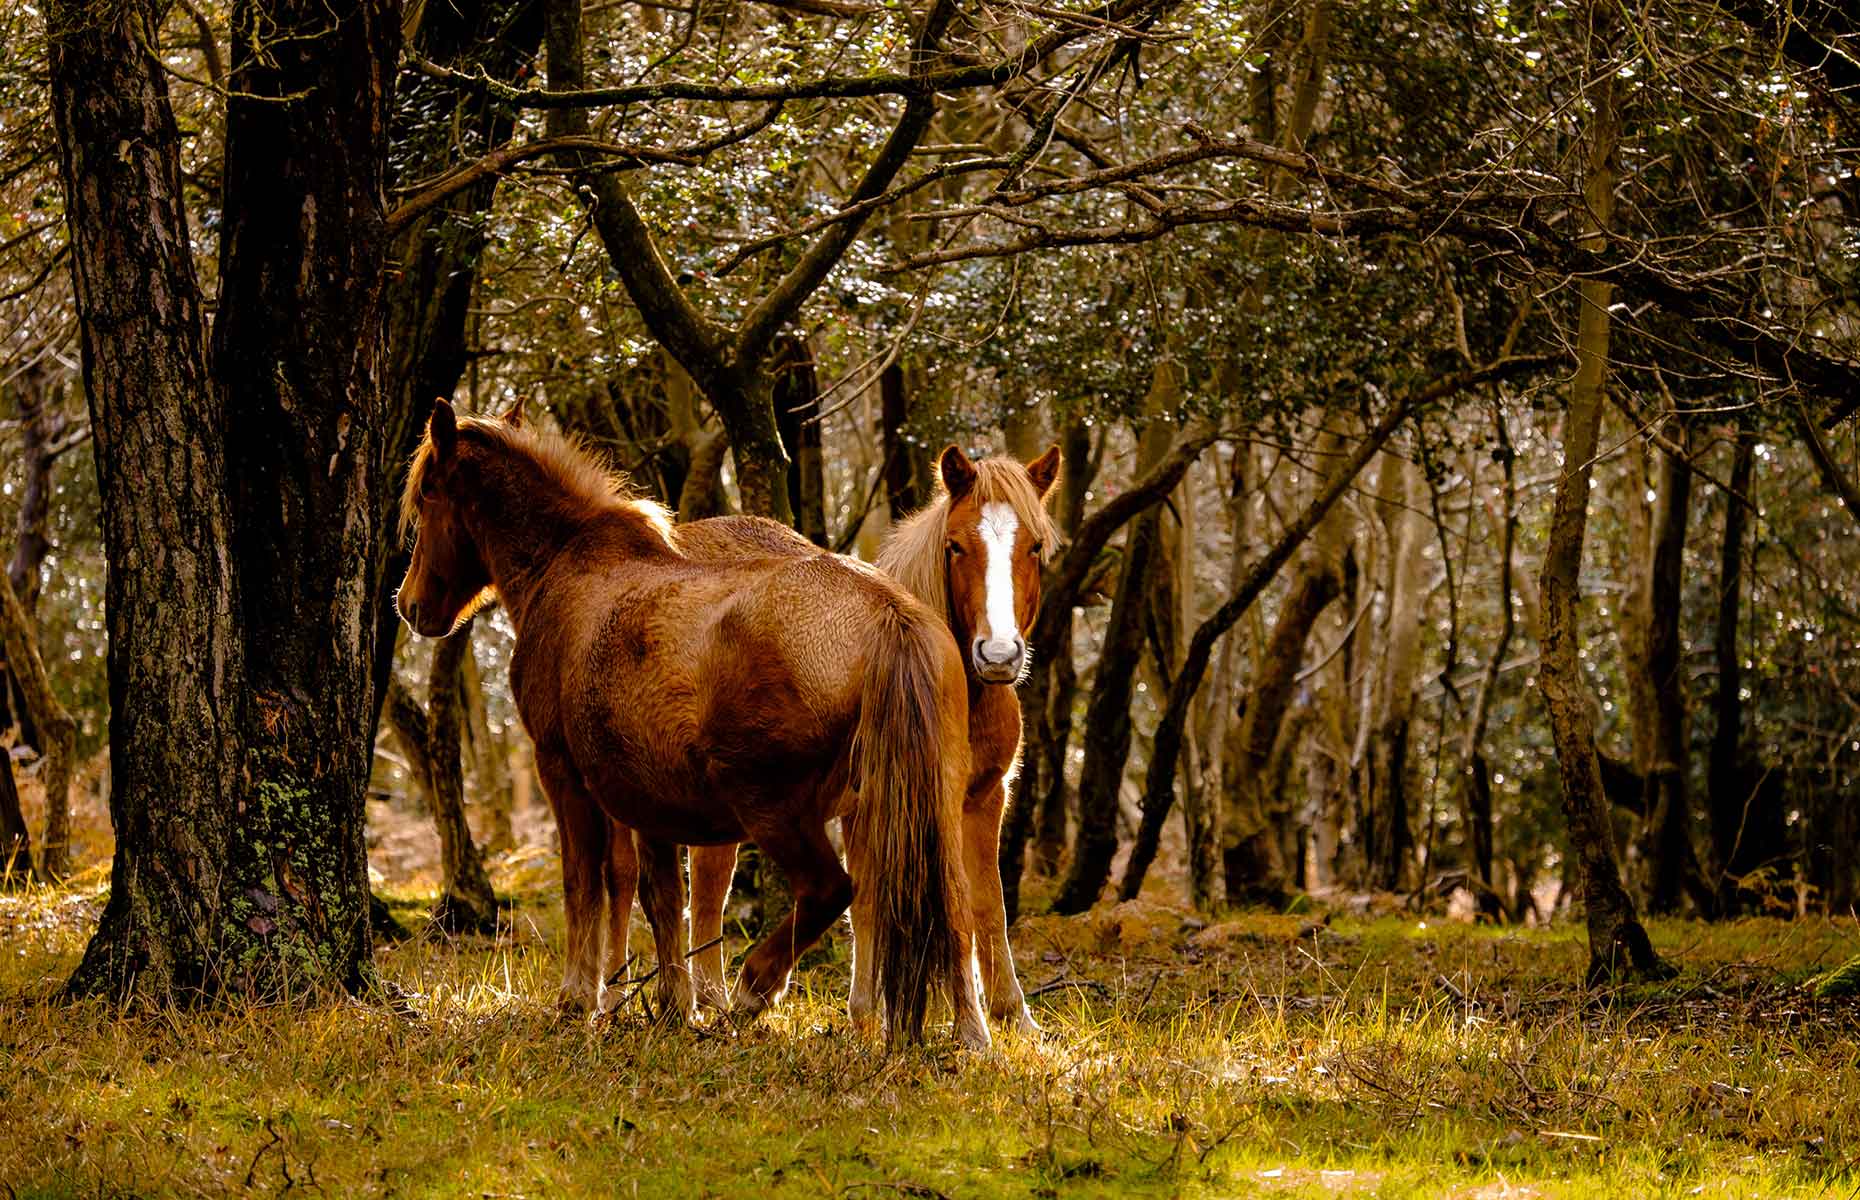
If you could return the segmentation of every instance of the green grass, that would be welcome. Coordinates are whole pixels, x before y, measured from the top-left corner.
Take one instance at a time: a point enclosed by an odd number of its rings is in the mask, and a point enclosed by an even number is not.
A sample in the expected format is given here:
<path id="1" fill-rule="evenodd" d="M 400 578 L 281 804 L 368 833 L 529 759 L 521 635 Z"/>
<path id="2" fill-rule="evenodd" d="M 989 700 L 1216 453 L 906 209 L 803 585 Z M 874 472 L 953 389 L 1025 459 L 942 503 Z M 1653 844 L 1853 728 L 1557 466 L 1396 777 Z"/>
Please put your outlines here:
<path id="1" fill-rule="evenodd" d="M 0 1195 L 24 1197 L 304 1193 L 328 1196 L 1377 1196 L 1860 1195 L 1860 1005 L 1813 999 L 1806 981 L 1849 956 L 1860 932 L 1849 922 L 1655 924 L 1655 941 L 1685 968 L 1674 983 L 1601 995 L 1575 986 L 1585 954 L 1578 930 L 1492 931 L 1411 918 L 1359 921 L 1254 915 L 1192 933 L 1176 913 L 1150 905 L 1022 922 L 1016 948 L 1045 1038 L 1007 1039 L 983 1058 L 958 1054 L 942 1028 L 930 1046 L 887 1058 L 851 1033 L 841 1013 L 847 977 L 842 940 L 812 957 L 785 1006 L 750 1031 L 665 1031 L 627 1014 L 598 1027 L 551 1012 L 561 938 L 556 894 L 525 875 L 509 935 L 451 947 L 417 940 L 381 951 L 380 972 L 414 994 L 410 1013 L 379 1004 L 129 1014 L 50 999 L 79 952 L 98 903 L 94 888 L 0 898 Z"/>

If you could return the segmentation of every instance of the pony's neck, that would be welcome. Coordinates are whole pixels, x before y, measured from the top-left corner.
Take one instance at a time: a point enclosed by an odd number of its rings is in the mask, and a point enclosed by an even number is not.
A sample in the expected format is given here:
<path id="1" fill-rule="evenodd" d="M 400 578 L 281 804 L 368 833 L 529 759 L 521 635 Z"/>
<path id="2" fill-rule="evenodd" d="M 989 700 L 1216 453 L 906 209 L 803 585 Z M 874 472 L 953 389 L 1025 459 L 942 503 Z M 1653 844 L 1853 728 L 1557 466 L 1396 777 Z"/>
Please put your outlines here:
<path id="1" fill-rule="evenodd" d="M 610 566 L 615 555 L 629 559 L 653 558 L 675 553 L 650 515 L 639 506 L 616 497 L 596 505 L 570 491 L 534 463 L 515 461 L 486 467 L 481 486 L 466 507 L 465 519 L 501 600 L 519 629 L 547 574 L 572 546 L 571 566 L 584 558 Z M 585 554 L 596 542 L 609 553 L 596 556 Z"/>

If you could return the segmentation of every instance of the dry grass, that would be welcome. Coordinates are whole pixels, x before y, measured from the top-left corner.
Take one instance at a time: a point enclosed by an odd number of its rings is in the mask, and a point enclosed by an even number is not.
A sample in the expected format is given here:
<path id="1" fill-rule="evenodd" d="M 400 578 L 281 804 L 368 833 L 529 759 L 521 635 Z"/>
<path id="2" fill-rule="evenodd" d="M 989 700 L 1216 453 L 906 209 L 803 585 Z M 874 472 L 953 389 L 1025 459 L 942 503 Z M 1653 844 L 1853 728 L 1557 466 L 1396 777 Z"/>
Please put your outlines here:
<path id="1" fill-rule="evenodd" d="M 1074 920 L 1034 918 L 1016 931 L 1023 975 L 1048 1035 L 968 1059 L 943 1040 L 889 1060 L 851 1034 L 841 1014 L 847 972 L 839 943 L 810 959 L 785 1007 L 749 1032 L 660 1030 L 629 1014 L 598 1028 L 551 1012 L 561 932 L 549 861 L 531 858 L 505 872 L 521 901 L 506 937 L 453 947 L 415 941 L 381 951 L 380 973 L 414 994 L 411 1013 L 383 1004 L 132 1014 L 50 999 L 81 948 L 101 882 L 0 901 L 0 1192 L 17 1197 L 312 1193 L 331 1196 L 763 1195 L 905 1197 L 1156 1195 L 1387 1196 L 1860 1195 L 1860 1006 L 1812 1001 L 1800 981 L 1849 953 L 1860 934 L 1852 923 L 1657 925 L 1656 941 L 1687 968 L 1672 986 L 1597 996 L 1574 987 L 1584 953 L 1574 931 L 1494 932 L 1394 918 L 1315 925 L 1309 919 L 1258 915 L 1196 931 L 1170 910 L 1141 902 Z"/>

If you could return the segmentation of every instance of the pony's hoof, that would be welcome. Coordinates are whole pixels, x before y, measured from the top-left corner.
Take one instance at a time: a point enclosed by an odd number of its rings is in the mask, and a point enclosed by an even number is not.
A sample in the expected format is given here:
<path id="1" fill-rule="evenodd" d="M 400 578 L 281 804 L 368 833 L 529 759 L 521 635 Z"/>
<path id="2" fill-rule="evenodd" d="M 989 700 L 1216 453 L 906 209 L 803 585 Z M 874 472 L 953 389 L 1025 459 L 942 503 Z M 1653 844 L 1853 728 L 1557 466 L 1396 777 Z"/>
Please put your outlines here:
<path id="1" fill-rule="evenodd" d="M 1043 1031 L 1025 1004 L 1022 1003 L 1017 1013 L 1008 1014 L 1005 1019 L 1005 1025 L 1016 1033 L 1024 1037 L 1037 1038 Z"/>
<path id="2" fill-rule="evenodd" d="M 992 1042 L 986 1022 L 978 1020 L 957 1021 L 955 1032 L 958 1043 L 965 1050 L 978 1053 L 985 1052 L 991 1048 Z"/>
<path id="3" fill-rule="evenodd" d="M 581 990 L 562 989 L 558 994 L 554 1006 L 556 1011 L 564 1016 L 577 1017 L 602 1011 L 598 999 Z"/>
<path id="4" fill-rule="evenodd" d="M 770 1000 L 755 993 L 740 981 L 734 990 L 728 1012 L 731 1020 L 740 1025 L 748 1024 L 761 1015 L 770 1005 Z"/>

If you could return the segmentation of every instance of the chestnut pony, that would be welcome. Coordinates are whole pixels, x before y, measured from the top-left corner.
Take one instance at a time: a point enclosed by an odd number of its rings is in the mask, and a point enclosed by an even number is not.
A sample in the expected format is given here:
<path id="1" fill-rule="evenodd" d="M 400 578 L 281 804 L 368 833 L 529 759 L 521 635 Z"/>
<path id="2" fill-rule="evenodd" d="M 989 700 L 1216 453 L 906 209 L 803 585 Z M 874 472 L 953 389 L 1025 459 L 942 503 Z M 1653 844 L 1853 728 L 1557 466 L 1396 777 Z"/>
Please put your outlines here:
<path id="1" fill-rule="evenodd" d="M 969 891 L 959 858 L 968 763 L 967 687 L 962 659 L 942 621 L 901 588 L 857 561 L 831 555 L 698 561 L 685 554 L 662 506 L 630 496 L 580 448 L 563 437 L 498 421 L 461 419 L 440 399 L 410 469 L 401 514 L 419 533 L 397 603 L 404 620 L 422 636 L 444 637 L 491 592 L 501 600 L 516 630 L 510 684 L 557 817 L 599 826 L 598 812 L 631 830 L 641 866 L 641 898 L 655 942 L 661 1015 L 689 1021 L 696 1013 L 684 948 L 684 885 L 676 847 L 754 842 L 787 872 L 796 906 L 747 956 L 732 1001 L 733 1011 L 751 1017 L 781 998 L 794 961 L 846 908 L 856 893 L 826 834 L 830 818 L 852 816 L 864 832 L 852 861 L 862 906 L 872 912 L 873 951 L 891 1039 L 920 1037 L 931 989 L 947 989 L 960 1042 L 977 1049 L 990 1042 L 975 987 Z M 602 831 L 563 824 L 562 841 L 602 841 Z M 572 945 L 570 967 L 598 965 L 598 948 Z"/>
<path id="2" fill-rule="evenodd" d="M 1025 638 L 1038 612 L 1042 558 L 1057 537 L 1044 503 L 1058 475 L 1059 455 L 1056 447 L 1026 465 L 1006 456 L 973 462 L 953 444 L 939 458 L 940 493 L 929 505 L 896 524 L 879 552 L 878 565 L 946 621 L 965 653 L 968 681 L 970 771 L 963 806 L 962 855 L 989 1014 L 1029 1032 L 1036 1028 L 1018 982 L 1008 943 L 998 855 L 1001 816 L 1019 762 L 1021 710 L 1014 686 L 1025 673 L 1028 653 Z M 735 864 L 735 846 L 694 847 L 691 858 L 693 942 L 703 948 L 695 957 L 700 990 L 713 1003 L 723 994 L 722 914 Z M 692 557 L 726 559 L 751 554 L 814 556 L 824 552 L 788 528 L 757 518 L 725 517 L 679 526 L 680 542 Z M 607 845 L 609 971 L 621 968 L 633 890 L 630 844 L 623 830 L 614 830 Z M 876 1019 L 872 937 L 876 919 L 863 889 L 854 896 L 854 978 L 849 1010 L 855 1025 L 868 1029 Z M 849 857 L 857 859 L 867 832 L 856 814 L 843 820 Z"/>

